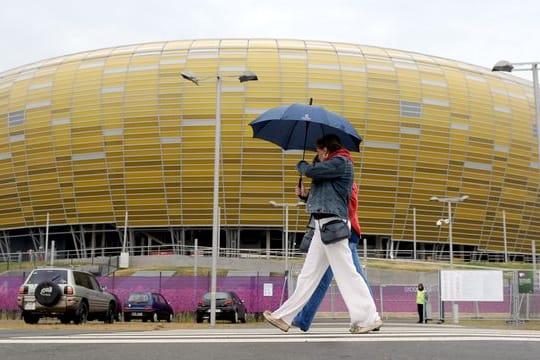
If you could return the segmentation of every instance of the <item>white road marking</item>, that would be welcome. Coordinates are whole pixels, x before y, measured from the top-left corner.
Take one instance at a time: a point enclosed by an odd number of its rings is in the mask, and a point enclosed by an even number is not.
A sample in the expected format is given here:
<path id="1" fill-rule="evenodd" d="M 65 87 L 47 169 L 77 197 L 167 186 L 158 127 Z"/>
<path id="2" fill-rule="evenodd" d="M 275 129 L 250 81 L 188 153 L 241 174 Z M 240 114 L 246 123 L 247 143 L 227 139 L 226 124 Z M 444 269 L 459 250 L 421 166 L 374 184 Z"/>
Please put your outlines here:
<path id="1" fill-rule="evenodd" d="M 306 343 L 339 342 L 432 342 L 437 341 L 452 342 L 475 341 L 493 341 L 540 342 L 540 331 L 485 329 L 440 325 L 409 326 L 386 324 L 380 331 L 367 334 L 351 334 L 341 326 L 328 327 L 317 323 L 311 332 L 305 333 L 293 328 L 289 333 L 283 333 L 273 328 L 233 329 L 187 329 L 132 332 L 100 333 L 42 336 L 15 336 L 8 339 L 0 339 L 0 344 L 113 344 L 176 343 Z"/>

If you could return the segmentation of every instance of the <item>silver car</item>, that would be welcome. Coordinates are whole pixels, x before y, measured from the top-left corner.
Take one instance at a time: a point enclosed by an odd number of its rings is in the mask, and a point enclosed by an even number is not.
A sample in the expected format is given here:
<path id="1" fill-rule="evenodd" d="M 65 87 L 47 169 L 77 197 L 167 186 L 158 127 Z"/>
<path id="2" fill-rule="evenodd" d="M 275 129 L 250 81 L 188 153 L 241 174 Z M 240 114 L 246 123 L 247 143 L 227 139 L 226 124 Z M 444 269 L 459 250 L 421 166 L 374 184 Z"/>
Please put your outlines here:
<path id="1" fill-rule="evenodd" d="M 20 287 L 17 298 L 18 307 L 22 310 L 22 317 L 27 324 L 36 324 L 41 317 L 58 317 L 62 323 L 68 324 L 72 321 L 76 324 L 84 323 L 89 320 L 97 319 L 111 324 L 117 316 L 118 306 L 116 297 L 101 287 L 94 275 L 88 272 L 65 268 L 49 267 L 35 268 Z"/>

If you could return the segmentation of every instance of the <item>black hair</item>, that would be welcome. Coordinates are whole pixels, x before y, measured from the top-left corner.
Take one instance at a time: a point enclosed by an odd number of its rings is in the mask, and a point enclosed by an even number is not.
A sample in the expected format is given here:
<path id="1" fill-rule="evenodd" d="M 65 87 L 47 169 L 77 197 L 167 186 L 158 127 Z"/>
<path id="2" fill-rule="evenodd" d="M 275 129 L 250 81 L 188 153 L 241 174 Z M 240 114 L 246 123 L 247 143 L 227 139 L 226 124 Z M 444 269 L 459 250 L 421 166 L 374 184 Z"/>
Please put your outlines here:
<path id="1" fill-rule="evenodd" d="M 341 142 L 341 140 L 337 135 L 333 134 L 326 134 L 321 138 L 316 141 L 316 146 L 323 149 L 325 146 L 330 153 L 334 152 L 343 148 L 343 146 Z"/>

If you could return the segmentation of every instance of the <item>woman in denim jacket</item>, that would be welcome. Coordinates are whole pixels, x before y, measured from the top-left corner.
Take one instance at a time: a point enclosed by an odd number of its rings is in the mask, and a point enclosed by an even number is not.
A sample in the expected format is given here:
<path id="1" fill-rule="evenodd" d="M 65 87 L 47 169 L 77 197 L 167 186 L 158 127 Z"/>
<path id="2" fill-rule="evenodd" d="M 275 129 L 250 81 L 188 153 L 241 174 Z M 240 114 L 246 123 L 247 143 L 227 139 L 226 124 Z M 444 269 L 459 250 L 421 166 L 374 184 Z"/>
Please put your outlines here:
<path id="1" fill-rule="evenodd" d="M 317 153 L 322 161 L 311 165 L 304 161 L 297 163 L 297 170 L 302 174 L 312 179 L 310 192 L 307 201 L 307 211 L 311 214 L 315 227 L 314 235 L 303 266 L 297 280 L 297 285 L 294 292 L 282 306 L 273 312 L 267 311 L 263 313 L 266 320 L 283 331 L 288 331 L 295 316 L 300 312 L 315 290 L 329 265 L 332 269 L 337 283 L 350 315 L 350 333 L 366 333 L 373 330 L 378 330 L 383 324 L 378 314 L 368 286 L 357 271 L 352 260 L 352 255 L 346 237 L 341 240 L 328 244 L 324 244 L 321 239 L 321 227 L 330 220 L 338 218 L 349 224 L 348 203 L 354 178 L 352 159 L 349 152 L 342 147 L 340 139 L 336 135 L 328 134 L 320 140 L 324 147 L 317 147 Z"/>

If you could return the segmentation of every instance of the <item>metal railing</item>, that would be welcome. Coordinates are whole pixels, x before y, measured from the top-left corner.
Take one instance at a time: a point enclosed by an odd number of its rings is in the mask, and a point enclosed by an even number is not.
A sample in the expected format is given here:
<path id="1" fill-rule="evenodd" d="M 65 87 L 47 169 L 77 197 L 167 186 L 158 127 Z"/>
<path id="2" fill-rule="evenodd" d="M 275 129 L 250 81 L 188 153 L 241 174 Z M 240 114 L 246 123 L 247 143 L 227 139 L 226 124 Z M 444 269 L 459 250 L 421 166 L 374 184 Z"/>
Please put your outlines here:
<path id="1" fill-rule="evenodd" d="M 134 246 L 129 249 L 129 255 L 134 256 L 167 255 L 185 255 L 212 256 L 212 247 L 200 246 L 196 247 L 185 245 L 153 245 L 151 246 Z M 119 256 L 122 251 L 122 247 L 107 247 L 82 250 L 54 250 L 54 260 L 67 260 L 74 261 L 82 258 L 86 261 L 101 263 L 106 259 Z M 219 248 L 219 257 L 232 258 L 252 258 L 275 259 L 284 259 L 286 255 L 282 249 L 224 248 Z M 0 253 L 0 264 L 6 264 L 7 268 L 14 267 L 21 263 L 32 262 L 36 264 L 47 264 L 51 262 L 50 252 L 46 259 L 44 252 L 31 250 L 24 252 Z M 454 263 L 473 263 L 481 262 L 500 263 L 505 261 L 504 254 L 475 251 L 453 251 Z M 383 249 L 371 249 L 364 250 L 359 248 L 359 254 L 360 258 L 399 260 L 413 260 L 413 250 L 401 250 L 390 253 Z M 416 261 L 438 262 L 442 263 L 449 262 L 449 251 L 426 251 L 416 250 Z M 509 262 L 534 263 L 532 255 L 521 253 L 519 257 L 511 256 L 507 257 Z M 306 255 L 295 249 L 289 249 L 288 258 L 301 258 Z"/>

